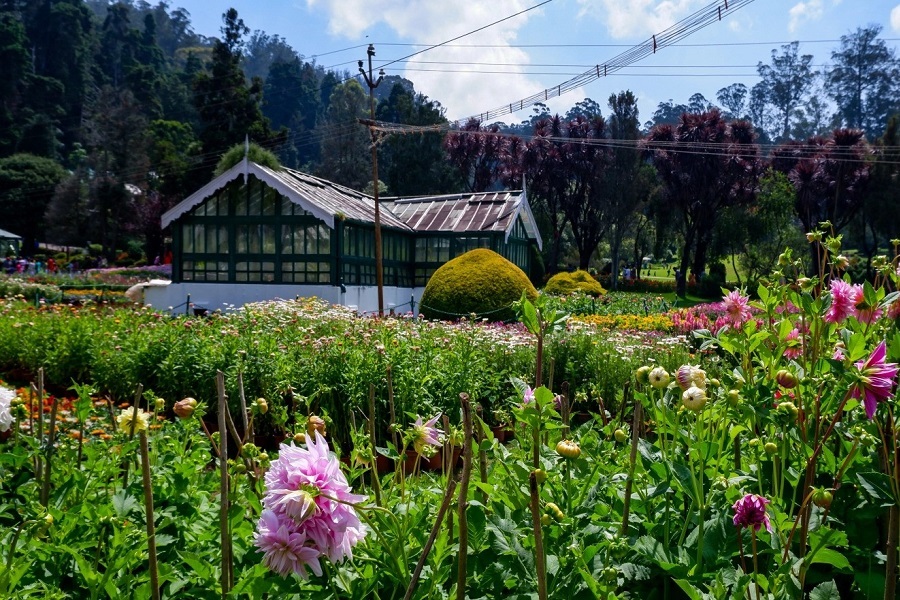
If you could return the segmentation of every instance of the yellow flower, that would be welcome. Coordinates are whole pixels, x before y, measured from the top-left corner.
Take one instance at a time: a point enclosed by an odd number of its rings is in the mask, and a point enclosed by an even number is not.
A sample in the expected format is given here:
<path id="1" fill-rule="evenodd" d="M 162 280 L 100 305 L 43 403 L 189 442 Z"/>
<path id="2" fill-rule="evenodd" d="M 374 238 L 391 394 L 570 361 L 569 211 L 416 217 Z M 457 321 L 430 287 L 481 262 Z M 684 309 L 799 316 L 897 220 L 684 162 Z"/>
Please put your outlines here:
<path id="1" fill-rule="evenodd" d="M 132 425 L 134 428 L 134 432 L 145 431 L 148 429 L 150 414 L 136 407 L 124 409 L 117 418 L 117 423 L 120 431 L 127 433 L 132 433 Z M 133 426 L 131 421 L 136 417 L 134 424 Z"/>

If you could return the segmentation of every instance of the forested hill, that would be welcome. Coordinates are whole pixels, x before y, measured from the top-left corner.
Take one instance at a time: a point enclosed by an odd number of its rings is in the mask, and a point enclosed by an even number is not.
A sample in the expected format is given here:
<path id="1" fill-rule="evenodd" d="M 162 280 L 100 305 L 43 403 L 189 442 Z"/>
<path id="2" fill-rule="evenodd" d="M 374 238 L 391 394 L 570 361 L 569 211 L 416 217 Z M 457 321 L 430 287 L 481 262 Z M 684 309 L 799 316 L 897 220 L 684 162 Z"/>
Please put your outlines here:
<path id="1" fill-rule="evenodd" d="M 642 126 L 635 96 L 628 90 L 610 94 L 604 107 L 590 98 L 574 99 L 571 110 L 556 116 L 540 103 L 518 124 L 470 122 L 448 136 L 441 126 L 424 134 L 387 136 L 378 141 L 380 189 L 391 195 L 440 194 L 525 185 L 546 243 L 543 255 L 549 271 L 572 264 L 587 268 L 598 254 L 618 263 L 619 252 L 629 247 L 634 265 L 646 254 L 680 246 L 682 264 L 702 273 L 708 261 L 745 256 L 749 271 L 758 275 L 775 267 L 758 256 L 776 256 L 786 245 L 782 230 L 804 233 L 827 219 L 870 259 L 900 232 L 900 203 L 897 199 L 899 121 L 890 118 L 900 110 L 900 63 L 874 24 L 843 35 L 821 71 L 797 41 L 772 50 L 771 62 L 757 64 L 758 81 L 750 87 L 738 81 L 717 91 L 714 101 L 697 92 L 685 102 L 665 100 Z M 223 152 L 247 139 L 276 154 L 281 163 L 359 190 L 371 190 L 371 134 L 358 120 L 369 117 L 369 91 L 356 72 L 333 72 L 299 55 L 281 36 L 250 30 L 234 9 L 225 10 L 218 38 L 195 33 L 189 13 L 166 2 L 83 0 L 0 0 L 0 228 L 23 236 L 25 253 L 34 253 L 36 241 L 76 245 L 99 244 L 111 260 L 125 250 L 136 260 L 162 253 L 161 213 L 208 182 Z M 448 124 L 440 102 L 416 92 L 413 82 L 391 74 L 375 89 L 377 120 L 412 125 Z"/>
<path id="2" fill-rule="evenodd" d="M 368 131 L 355 120 L 368 115 L 368 92 L 347 72 L 329 71 L 297 54 L 281 37 L 249 30 L 234 9 L 225 12 L 219 39 L 194 33 L 189 14 L 164 2 L 153 5 L 142 1 L 111 4 L 98 0 L 8 0 L 0 3 L 0 63 L 4 74 L 0 86 L 0 160 L 16 157 L 11 169 L 28 172 L 28 185 L 0 200 L 3 227 L 26 237 L 26 248 L 35 237 L 49 237 L 60 243 L 82 243 L 87 239 L 113 247 L 122 236 L 153 228 L 163 210 L 206 182 L 223 152 L 249 135 L 252 141 L 275 152 L 284 165 L 321 174 L 348 186 L 364 190 L 371 175 Z M 458 184 L 448 170 L 439 173 L 441 135 L 432 134 L 385 146 L 380 178 L 397 194 L 458 191 Z M 413 124 L 433 124 L 445 121 L 440 104 L 416 93 L 411 82 L 391 75 L 376 89 L 381 117 Z M 129 184 L 148 194 L 139 211 L 125 211 Z"/>

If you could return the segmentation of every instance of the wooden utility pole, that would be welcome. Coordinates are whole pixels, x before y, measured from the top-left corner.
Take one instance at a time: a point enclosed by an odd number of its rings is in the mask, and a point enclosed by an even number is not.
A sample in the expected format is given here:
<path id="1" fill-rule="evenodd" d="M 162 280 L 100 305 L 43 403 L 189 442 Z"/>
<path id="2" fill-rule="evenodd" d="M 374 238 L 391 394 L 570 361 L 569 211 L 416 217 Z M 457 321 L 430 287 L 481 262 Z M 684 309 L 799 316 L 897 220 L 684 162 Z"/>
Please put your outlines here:
<path id="1" fill-rule="evenodd" d="M 372 68 L 372 59 L 375 54 L 374 45 L 370 44 L 367 49 L 368 61 L 368 74 L 363 67 L 363 60 L 358 61 L 359 71 L 362 75 L 369 89 L 370 105 L 370 127 L 373 180 L 373 191 L 375 216 L 374 226 L 375 244 L 376 278 L 378 302 L 378 317 L 384 317 L 382 244 L 379 193 L 378 165 L 377 156 L 377 132 L 375 128 L 375 106 L 374 91 L 382 81 L 384 77 L 384 70 L 380 69 L 378 80 L 373 80 Z"/>

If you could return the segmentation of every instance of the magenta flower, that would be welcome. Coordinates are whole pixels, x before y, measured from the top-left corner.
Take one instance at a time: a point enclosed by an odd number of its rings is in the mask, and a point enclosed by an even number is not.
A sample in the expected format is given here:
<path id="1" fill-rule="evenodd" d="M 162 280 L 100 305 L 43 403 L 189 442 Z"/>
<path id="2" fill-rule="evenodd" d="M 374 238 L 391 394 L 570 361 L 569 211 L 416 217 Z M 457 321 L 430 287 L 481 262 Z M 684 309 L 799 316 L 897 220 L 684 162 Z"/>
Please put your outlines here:
<path id="1" fill-rule="evenodd" d="M 766 512 L 766 507 L 770 502 L 767 498 L 753 494 L 748 494 L 743 497 L 734 503 L 732 507 L 735 512 L 733 522 L 736 527 L 753 527 L 755 531 L 759 531 L 760 527 L 764 525 L 767 531 L 771 532 L 771 524 L 768 516 Z"/>
<path id="2" fill-rule="evenodd" d="M 868 419 L 873 419 L 875 414 L 878 402 L 885 400 L 893 395 L 894 380 L 900 369 L 896 363 L 885 363 L 886 347 L 885 342 L 881 341 L 872 354 L 864 361 L 854 363 L 859 371 L 858 380 L 854 385 L 852 397 L 856 398 L 863 397 L 864 408 Z"/>
<path id="3" fill-rule="evenodd" d="M 308 578 L 306 567 L 308 567 L 318 576 L 322 576 L 322 569 L 319 561 L 320 553 L 316 548 L 306 545 L 306 536 L 294 530 L 294 524 L 289 518 L 279 517 L 271 510 L 264 510 L 261 515 L 257 531 L 254 536 L 255 545 L 264 552 L 263 562 L 271 570 L 283 576 L 295 573 L 304 579 Z"/>
<path id="4" fill-rule="evenodd" d="M 733 290 L 726 295 L 723 300 L 724 307 L 729 324 L 735 328 L 740 328 L 753 316 L 749 304 L 749 296 L 744 296 L 737 290 Z"/>
<path id="5" fill-rule="evenodd" d="M 857 291 L 854 286 L 839 279 L 832 279 L 830 285 L 830 291 L 832 302 L 825 314 L 824 320 L 829 323 L 841 323 L 848 317 L 856 314 Z"/>
<path id="6" fill-rule="evenodd" d="M 786 345 L 783 353 L 784 357 L 790 360 L 794 360 L 800 357 L 802 353 L 802 343 L 800 339 L 800 332 L 796 327 L 785 337 Z"/>
<path id="7" fill-rule="evenodd" d="M 530 386 L 526 386 L 525 390 L 523 393 L 523 400 L 522 405 L 523 407 L 533 402 L 534 402 L 534 390 Z"/>
<path id="8" fill-rule="evenodd" d="M 274 571 L 283 574 L 292 572 L 306 578 L 305 566 L 318 575 L 322 573 L 317 560 L 322 556 L 336 563 L 352 556 L 352 548 L 366 536 L 366 531 L 352 505 L 364 501 L 366 496 L 353 494 L 335 456 L 330 452 L 328 443 L 316 430 L 313 435 L 307 435 L 306 448 L 282 444 L 277 458 L 271 465 L 265 476 L 266 493 L 263 499 L 263 511 L 255 538 L 255 545 L 264 552 L 264 563 Z"/>
<path id="9" fill-rule="evenodd" d="M 440 417 L 442 413 L 439 413 L 423 424 L 421 417 L 417 417 L 412 429 L 413 443 L 414 448 L 417 453 L 427 455 L 436 447 L 441 446 L 444 432 L 435 426 L 436 422 Z"/>

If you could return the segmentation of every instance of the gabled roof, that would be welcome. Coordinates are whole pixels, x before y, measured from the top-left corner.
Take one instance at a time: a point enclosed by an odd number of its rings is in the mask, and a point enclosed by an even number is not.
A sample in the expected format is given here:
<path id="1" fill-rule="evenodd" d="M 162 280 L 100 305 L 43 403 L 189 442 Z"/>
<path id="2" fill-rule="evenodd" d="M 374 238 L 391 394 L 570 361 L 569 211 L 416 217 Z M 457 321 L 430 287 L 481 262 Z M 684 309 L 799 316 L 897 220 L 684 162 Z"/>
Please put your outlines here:
<path id="1" fill-rule="evenodd" d="M 15 239 L 22 240 L 21 236 L 19 236 L 10 232 L 0 229 L 0 239 L 10 239 L 17 240 Z"/>
<path id="2" fill-rule="evenodd" d="M 505 191 L 406 198 L 385 198 L 380 201 L 382 226 L 404 231 L 462 233 L 469 232 L 503 232 L 507 240 L 520 216 L 529 234 L 541 248 L 542 241 L 524 191 Z M 334 229 L 335 218 L 364 223 L 374 223 L 374 199 L 370 196 L 320 178 L 290 169 L 276 171 L 250 161 L 246 158 L 162 215 L 162 228 L 167 226 L 239 177 L 247 178 L 253 175 Z"/>
<path id="3" fill-rule="evenodd" d="M 282 194 L 289 200 L 325 222 L 329 227 L 334 228 L 335 217 L 357 222 L 374 223 L 374 199 L 370 196 L 320 178 L 286 168 L 278 172 L 245 159 L 213 180 L 161 216 L 162 227 L 166 227 L 175 220 L 239 177 L 244 177 L 245 182 L 249 175 L 253 175 Z M 407 231 L 411 230 L 406 224 L 387 211 L 381 210 L 381 226 Z"/>
<path id="4" fill-rule="evenodd" d="M 504 191 L 405 198 L 384 198 L 382 206 L 404 221 L 413 231 L 458 233 L 475 232 L 503 232 L 507 240 L 513 230 L 517 219 L 521 217 L 528 234 L 541 247 L 542 241 L 524 191 Z"/>

